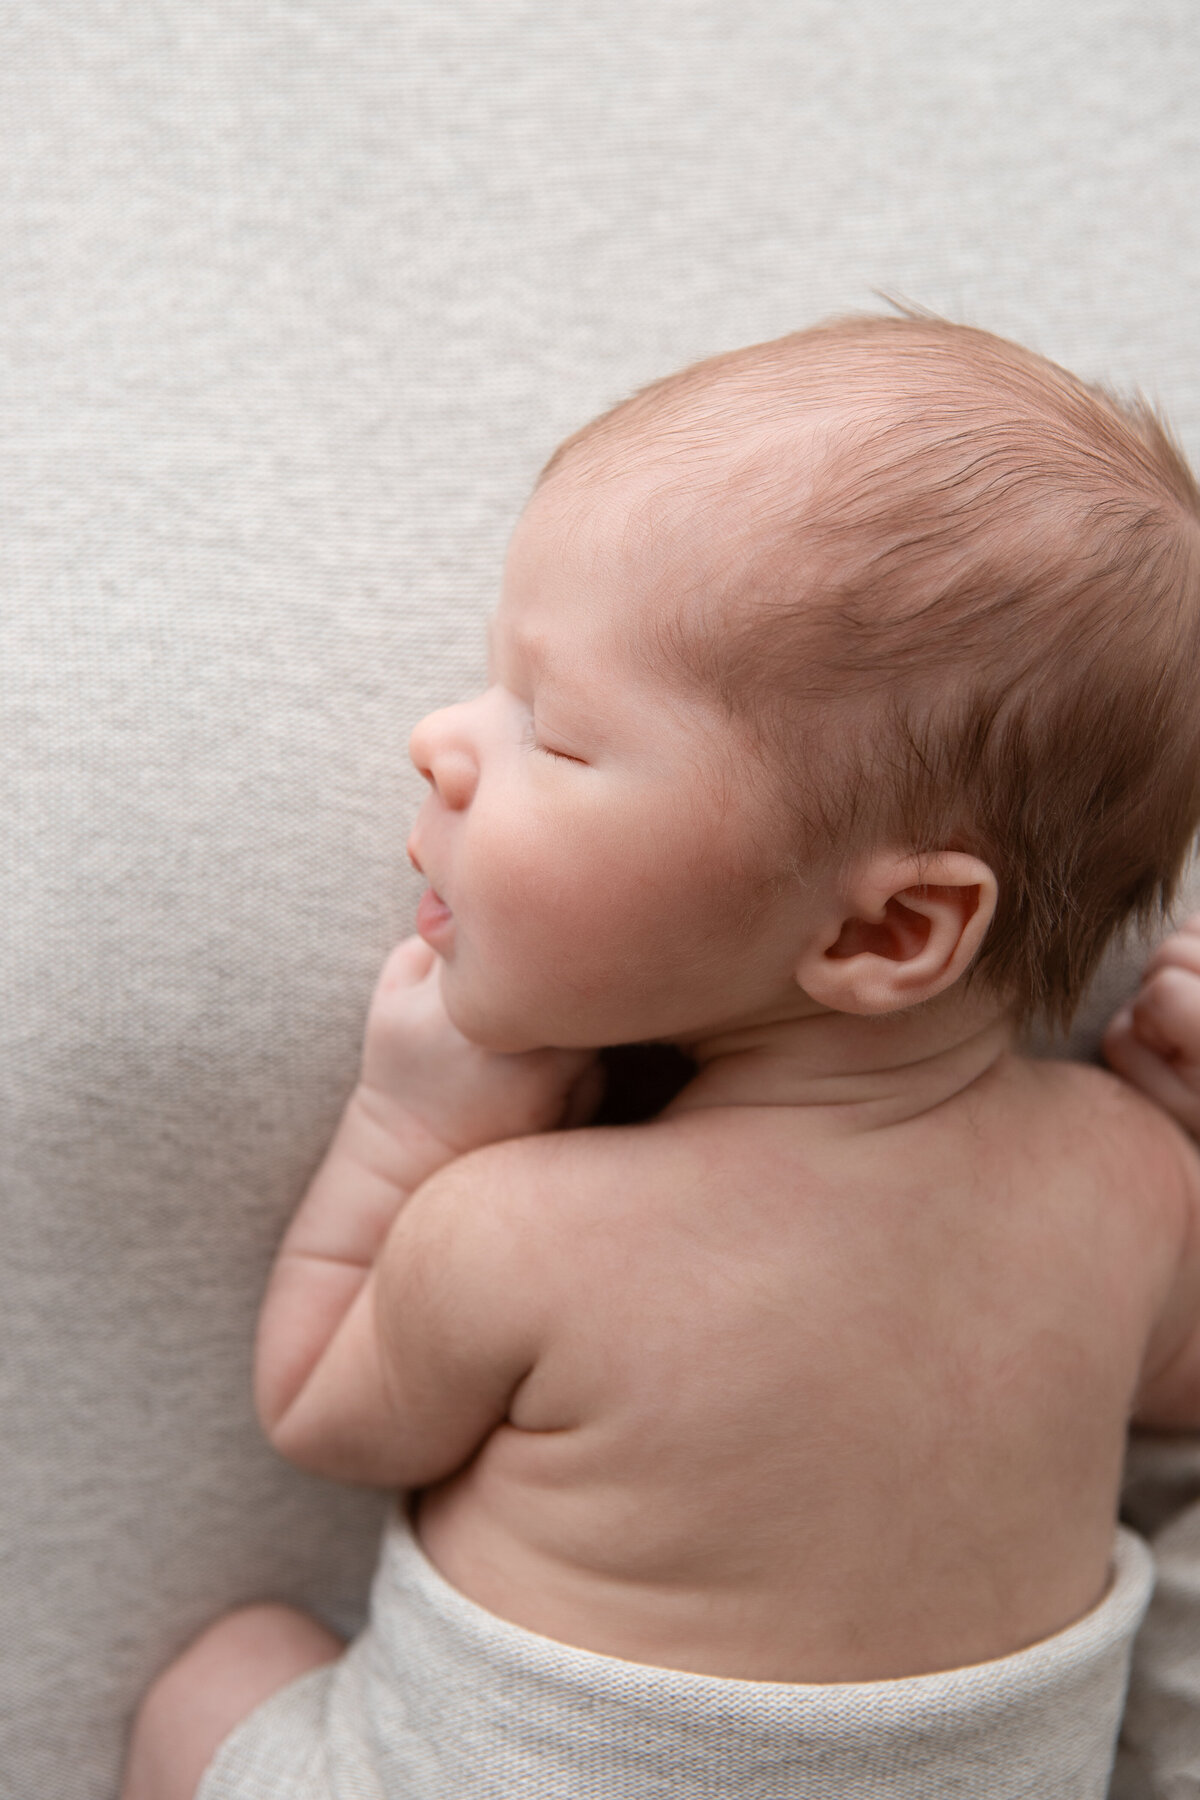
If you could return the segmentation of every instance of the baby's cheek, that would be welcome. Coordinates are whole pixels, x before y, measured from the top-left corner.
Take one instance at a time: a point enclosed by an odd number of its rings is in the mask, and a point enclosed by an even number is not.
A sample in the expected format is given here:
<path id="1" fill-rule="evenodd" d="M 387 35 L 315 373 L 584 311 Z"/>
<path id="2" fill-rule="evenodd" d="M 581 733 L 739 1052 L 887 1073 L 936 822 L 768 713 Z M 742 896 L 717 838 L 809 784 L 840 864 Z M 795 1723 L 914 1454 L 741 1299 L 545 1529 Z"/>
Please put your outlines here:
<path id="1" fill-rule="evenodd" d="M 497 899 L 513 919 L 539 915 L 560 920 L 578 919 L 602 910 L 616 892 L 622 860 L 621 835 L 602 829 L 605 822 L 592 819 L 583 807 L 518 827 L 503 847 L 498 846 L 497 866 L 503 873 L 497 887 Z"/>

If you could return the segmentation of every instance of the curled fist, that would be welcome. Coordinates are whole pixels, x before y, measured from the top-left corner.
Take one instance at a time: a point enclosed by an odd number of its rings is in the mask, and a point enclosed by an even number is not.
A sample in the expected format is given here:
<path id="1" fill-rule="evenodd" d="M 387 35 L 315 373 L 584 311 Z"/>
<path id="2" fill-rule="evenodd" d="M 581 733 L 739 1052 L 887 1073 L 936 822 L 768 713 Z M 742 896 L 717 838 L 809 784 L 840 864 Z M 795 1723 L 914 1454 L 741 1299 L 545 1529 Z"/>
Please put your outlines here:
<path id="1" fill-rule="evenodd" d="M 414 1121 L 455 1156 L 493 1142 L 587 1121 L 599 1100 L 602 1079 L 593 1051 L 546 1049 L 510 1054 L 483 1049 L 466 1039 L 448 1018 L 440 995 L 439 958 L 423 940 L 415 936 L 402 941 L 387 958 L 373 994 L 367 1019 L 359 1094 L 381 1123 L 393 1122 L 398 1132 Z"/>
<path id="2" fill-rule="evenodd" d="M 1104 1055 L 1112 1068 L 1171 1114 L 1194 1136 L 1200 1137 L 1200 913 L 1187 919 L 1180 930 L 1162 943 L 1145 966 L 1140 987 L 1130 1003 L 1113 1016 L 1103 1040 Z"/>

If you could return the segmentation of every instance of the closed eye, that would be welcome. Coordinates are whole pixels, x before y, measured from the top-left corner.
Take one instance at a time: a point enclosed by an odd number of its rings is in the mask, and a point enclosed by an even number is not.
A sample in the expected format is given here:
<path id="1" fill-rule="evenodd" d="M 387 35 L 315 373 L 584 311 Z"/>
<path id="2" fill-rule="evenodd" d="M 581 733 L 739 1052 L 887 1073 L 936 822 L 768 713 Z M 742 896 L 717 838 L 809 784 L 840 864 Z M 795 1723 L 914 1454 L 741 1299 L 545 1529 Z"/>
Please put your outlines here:
<path id="1" fill-rule="evenodd" d="M 577 763 L 582 763 L 584 759 L 565 753 L 543 744 L 536 744 L 537 749 L 556 760 Z"/>

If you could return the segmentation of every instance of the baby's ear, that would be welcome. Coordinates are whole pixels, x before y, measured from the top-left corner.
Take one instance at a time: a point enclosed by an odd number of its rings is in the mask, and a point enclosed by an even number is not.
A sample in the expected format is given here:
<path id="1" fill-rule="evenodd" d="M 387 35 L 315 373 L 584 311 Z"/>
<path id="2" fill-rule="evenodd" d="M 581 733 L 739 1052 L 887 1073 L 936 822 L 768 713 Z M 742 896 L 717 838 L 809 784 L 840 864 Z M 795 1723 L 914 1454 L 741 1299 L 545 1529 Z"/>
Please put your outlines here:
<path id="1" fill-rule="evenodd" d="M 917 858 L 880 851 L 857 863 L 844 881 L 826 929 L 806 947 L 793 972 L 798 985 L 818 1003 L 838 1011 L 862 1015 L 884 1014 L 915 1006 L 952 986 L 966 971 L 980 947 L 996 908 L 997 884 L 992 870 L 978 858 L 954 851 Z"/>

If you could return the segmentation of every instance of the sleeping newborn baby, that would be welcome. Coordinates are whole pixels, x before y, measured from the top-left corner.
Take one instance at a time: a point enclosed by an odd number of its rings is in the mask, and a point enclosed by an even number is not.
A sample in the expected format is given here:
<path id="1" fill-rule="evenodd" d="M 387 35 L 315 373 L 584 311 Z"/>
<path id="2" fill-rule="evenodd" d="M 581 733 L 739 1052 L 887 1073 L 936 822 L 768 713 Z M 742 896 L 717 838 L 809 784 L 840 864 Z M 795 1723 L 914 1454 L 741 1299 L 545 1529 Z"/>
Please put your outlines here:
<path id="1" fill-rule="evenodd" d="M 556 451 L 516 529 L 493 622 L 487 690 L 420 723 L 411 752 L 429 787 L 409 848 L 429 884 L 412 937 L 390 956 L 370 1008 L 360 1082 L 279 1253 L 261 1315 L 255 1391 L 276 1450 L 311 1472 L 406 1491 L 387 1532 L 367 1632 L 349 1649 L 290 1607 L 257 1605 L 220 1621 L 159 1678 L 136 1720 L 124 1800 L 684 1796 L 1103 1795 L 1132 1637 L 1149 1592 L 1148 1555 L 1115 1521 L 1126 1428 L 1200 1426 L 1200 1158 L 1180 1127 L 1113 1074 L 1018 1053 L 1025 1023 L 1066 1020 L 1107 945 L 1169 900 L 1200 818 L 1200 493 L 1162 426 L 1027 351 L 974 329 L 909 317 L 845 320 L 698 364 L 623 403 Z M 593 1126 L 596 1047 L 645 1041 L 679 1045 L 697 1072 L 660 1115 L 636 1126 Z"/>

